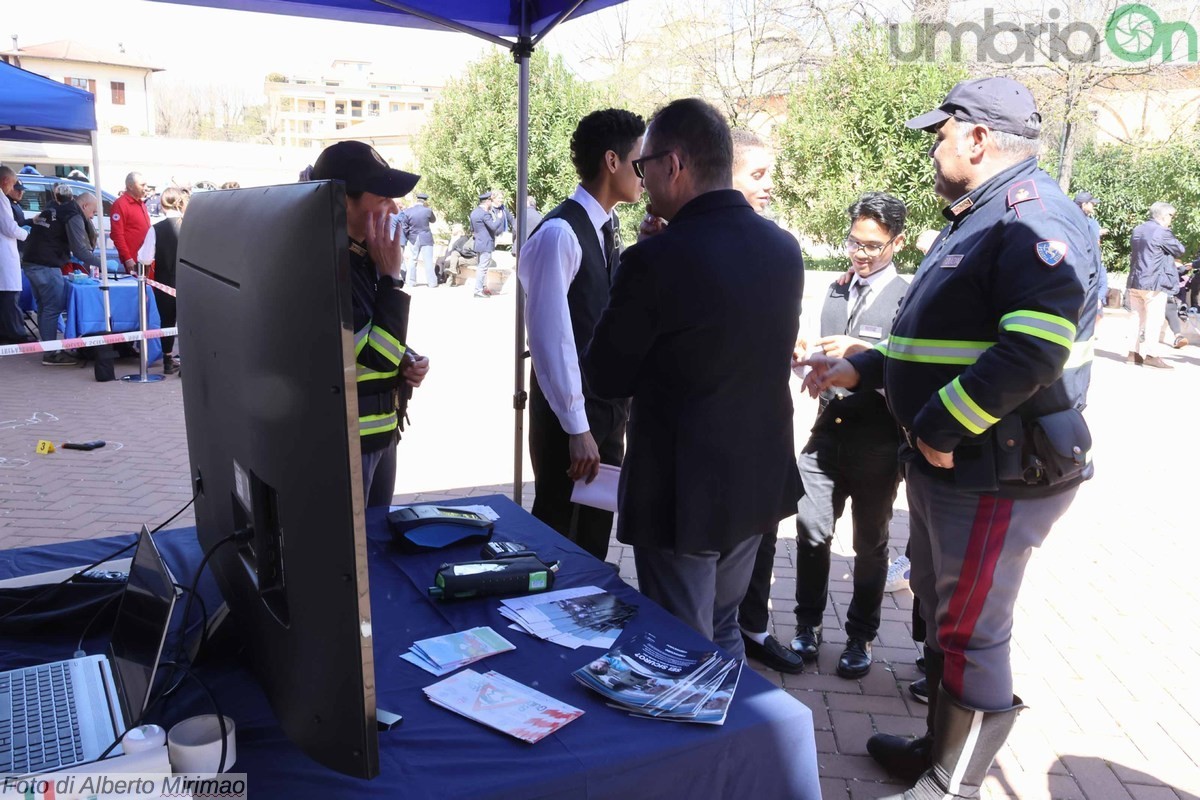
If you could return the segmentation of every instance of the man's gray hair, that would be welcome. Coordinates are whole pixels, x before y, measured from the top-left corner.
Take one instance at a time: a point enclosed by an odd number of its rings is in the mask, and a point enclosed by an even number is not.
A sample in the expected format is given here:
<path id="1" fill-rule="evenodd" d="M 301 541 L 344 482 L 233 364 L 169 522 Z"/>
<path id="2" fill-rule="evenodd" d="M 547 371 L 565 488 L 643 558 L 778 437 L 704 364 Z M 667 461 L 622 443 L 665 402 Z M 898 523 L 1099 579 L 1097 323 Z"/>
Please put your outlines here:
<path id="1" fill-rule="evenodd" d="M 988 127 L 989 134 L 999 154 L 1014 163 L 1038 156 L 1040 152 L 1040 140 L 996 130 Z M 969 137 L 974 126 L 973 124 L 960 124 L 958 129 L 960 140 L 964 140 Z"/>
<path id="2" fill-rule="evenodd" d="M 1155 202 L 1150 208 L 1149 213 L 1150 218 L 1162 224 L 1167 224 L 1168 218 L 1176 213 L 1176 208 L 1168 202 Z"/>
<path id="3" fill-rule="evenodd" d="M 140 173 L 135 171 L 128 174 L 125 180 L 125 184 L 126 188 L 132 188 L 138 183 L 138 179 L 142 177 Z"/>
<path id="4" fill-rule="evenodd" d="M 0 180 L 8 179 L 8 178 L 16 176 L 16 172 L 10 167 L 6 165 L 0 165 Z"/>

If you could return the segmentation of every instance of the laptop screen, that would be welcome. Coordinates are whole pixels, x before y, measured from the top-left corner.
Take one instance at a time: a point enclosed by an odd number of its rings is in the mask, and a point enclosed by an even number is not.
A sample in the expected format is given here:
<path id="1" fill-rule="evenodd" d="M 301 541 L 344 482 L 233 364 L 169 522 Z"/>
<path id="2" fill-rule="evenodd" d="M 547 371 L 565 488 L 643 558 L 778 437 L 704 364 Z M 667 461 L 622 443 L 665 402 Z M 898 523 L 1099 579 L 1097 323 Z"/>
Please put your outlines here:
<path id="1" fill-rule="evenodd" d="M 161 556 L 147 528 L 143 526 L 130 568 L 128 580 L 116 617 L 109 652 L 127 725 L 135 724 L 144 711 L 169 625 L 176 596 L 172 576 Z"/>

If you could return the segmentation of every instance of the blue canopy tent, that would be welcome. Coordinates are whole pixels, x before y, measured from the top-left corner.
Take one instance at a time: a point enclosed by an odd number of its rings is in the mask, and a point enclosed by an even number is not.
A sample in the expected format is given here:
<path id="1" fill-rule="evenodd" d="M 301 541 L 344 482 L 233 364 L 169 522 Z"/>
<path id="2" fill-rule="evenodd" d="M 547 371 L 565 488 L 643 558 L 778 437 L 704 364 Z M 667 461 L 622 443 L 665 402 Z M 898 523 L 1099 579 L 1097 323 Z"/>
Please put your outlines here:
<path id="1" fill-rule="evenodd" d="M 91 177 L 97 202 L 96 228 L 101 239 L 99 243 L 101 253 L 105 252 L 102 212 L 103 206 L 99 176 L 99 154 L 94 96 L 90 92 L 61 83 L 0 61 L 0 140 L 91 145 L 93 168 Z M 102 291 L 106 329 L 112 329 L 108 292 Z M 108 272 L 105 268 L 101 271 L 103 288 L 107 289 Z"/>
<path id="2" fill-rule="evenodd" d="M 406 27 L 453 30 L 480 38 L 510 50 L 518 66 L 518 148 L 516 209 L 525 209 L 527 195 L 529 106 L 529 59 L 534 49 L 559 23 L 626 1 L 622 0 L 409 0 L 405 2 L 394 0 L 155 0 L 161 2 Z M 524 362 L 524 292 L 517 281 L 515 378 L 514 482 L 513 500 L 520 505 L 522 496 L 523 415 L 526 401 Z M 518 245 L 526 239 L 525 215 L 518 212 L 516 216 Z"/>

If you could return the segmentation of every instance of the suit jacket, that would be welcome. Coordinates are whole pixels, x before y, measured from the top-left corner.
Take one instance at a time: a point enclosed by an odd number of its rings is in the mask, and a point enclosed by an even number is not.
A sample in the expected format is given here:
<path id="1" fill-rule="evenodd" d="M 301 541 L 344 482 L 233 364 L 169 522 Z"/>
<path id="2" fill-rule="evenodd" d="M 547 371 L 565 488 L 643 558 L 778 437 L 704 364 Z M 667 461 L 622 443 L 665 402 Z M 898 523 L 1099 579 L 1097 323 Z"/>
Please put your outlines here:
<path id="1" fill-rule="evenodd" d="M 406 220 L 405 234 L 407 242 L 418 247 L 427 246 L 432 246 L 434 242 L 430 227 L 431 223 L 438 221 L 436 215 L 431 208 L 423 204 L 418 204 L 407 209 L 403 212 Z"/>
<path id="2" fill-rule="evenodd" d="M 722 190 L 702 194 L 684 206 L 664 232 L 625 250 L 609 298 L 581 363 L 592 392 L 604 398 L 632 397 L 627 450 L 619 488 L 618 540 L 628 544 L 671 549 L 680 554 L 727 549 L 748 538 L 774 529 L 778 521 L 794 513 L 800 490 L 793 445 L 790 358 L 796 339 L 803 282 L 801 249 L 791 235 L 756 214 L 738 191 Z"/>
<path id="3" fill-rule="evenodd" d="M 469 216 L 469 221 L 475 241 L 475 249 L 478 253 L 493 252 L 495 248 L 494 240 L 500 231 L 496 219 L 491 212 L 480 205 L 475 208 Z"/>

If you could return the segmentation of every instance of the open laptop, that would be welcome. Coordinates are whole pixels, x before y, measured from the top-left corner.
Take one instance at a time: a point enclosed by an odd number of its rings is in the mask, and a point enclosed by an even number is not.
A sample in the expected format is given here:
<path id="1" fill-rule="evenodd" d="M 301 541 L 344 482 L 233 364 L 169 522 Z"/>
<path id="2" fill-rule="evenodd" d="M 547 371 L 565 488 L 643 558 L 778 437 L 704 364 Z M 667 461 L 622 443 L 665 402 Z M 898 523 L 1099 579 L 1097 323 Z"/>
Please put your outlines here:
<path id="1" fill-rule="evenodd" d="M 0 774 L 35 774 L 96 760 L 130 725 L 138 721 L 146 707 L 176 598 L 172 577 L 146 526 L 142 527 L 120 602 L 107 655 L 88 656 L 0 673 Z"/>

